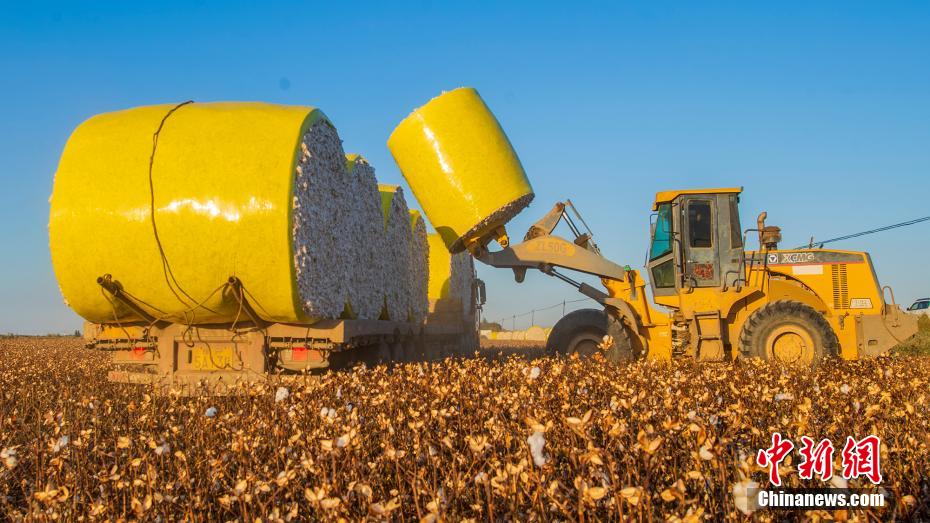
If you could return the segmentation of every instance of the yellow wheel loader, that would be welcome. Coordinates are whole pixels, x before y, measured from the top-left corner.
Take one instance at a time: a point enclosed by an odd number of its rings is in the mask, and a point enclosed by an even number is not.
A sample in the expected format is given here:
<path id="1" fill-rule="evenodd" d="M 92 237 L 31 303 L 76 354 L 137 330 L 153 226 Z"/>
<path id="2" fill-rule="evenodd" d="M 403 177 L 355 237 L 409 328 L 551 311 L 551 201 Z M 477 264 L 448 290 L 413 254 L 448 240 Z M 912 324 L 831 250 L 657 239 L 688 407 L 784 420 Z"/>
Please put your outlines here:
<path id="1" fill-rule="evenodd" d="M 918 323 L 895 304 L 891 289 L 880 286 L 868 253 L 815 248 L 779 250 L 780 229 L 764 225 L 765 213 L 759 216 L 757 227 L 742 231 L 738 205 L 741 188 L 665 191 L 656 195 L 649 248 L 645 268 L 654 302 L 664 310 L 652 306 L 641 272 L 615 264 L 602 256 L 593 238 L 571 202 L 560 203 L 529 229 L 523 242 L 494 252 L 487 249 L 490 237 L 471 243 L 471 251 L 476 259 L 494 267 L 512 268 L 518 281 L 522 281 L 527 269 L 536 269 L 567 282 L 603 306 L 603 310 L 586 308 L 567 314 L 553 328 L 546 346 L 550 352 L 589 355 L 602 350 L 607 360 L 620 361 L 644 357 L 666 360 L 680 356 L 702 361 L 723 361 L 745 356 L 808 365 L 833 357 L 856 359 L 881 355 L 916 332 Z M 574 280 L 559 271 L 560 267 L 600 277 L 605 291 Z M 560 221 L 565 221 L 575 238 L 571 241 L 551 234 Z M 748 252 L 743 248 L 748 234 L 757 233 L 761 248 Z"/>
<path id="2" fill-rule="evenodd" d="M 547 345 L 551 352 L 589 354 L 602 351 L 609 360 L 618 361 L 644 357 L 665 360 L 682 356 L 702 361 L 718 361 L 752 357 L 809 365 L 831 357 L 858 359 L 883 354 L 918 331 L 916 319 L 900 310 L 890 289 L 880 286 L 868 253 L 817 248 L 779 250 L 780 229 L 766 225 L 763 212 L 753 228 L 742 230 L 738 206 L 741 188 L 666 191 L 656 194 L 645 273 L 615 264 L 601 255 L 589 229 L 570 201 L 559 203 L 529 229 L 522 243 L 511 245 L 504 227 L 534 196 L 518 158 L 501 127 L 474 89 L 460 88 L 438 96 L 403 120 L 391 135 L 387 145 L 426 214 L 451 251 L 467 250 L 478 260 L 493 267 L 512 268 L 519 283 L 528 269 L 535 269 L 573 285 L 604 308 L 574 311 L 560 320 L 551 331 Z M 566 269 L 600 277 L 604 290 L 574 280 L 559 270 Z M 564 220 L 574 237 L 570 241 L 552 234 L 556 226 Z M 748 234 L 758 235 L 759 250 L 747 251 L 745 245 Z M 502 248 L 493 252 L 488 247 L 495 240 Z"/>

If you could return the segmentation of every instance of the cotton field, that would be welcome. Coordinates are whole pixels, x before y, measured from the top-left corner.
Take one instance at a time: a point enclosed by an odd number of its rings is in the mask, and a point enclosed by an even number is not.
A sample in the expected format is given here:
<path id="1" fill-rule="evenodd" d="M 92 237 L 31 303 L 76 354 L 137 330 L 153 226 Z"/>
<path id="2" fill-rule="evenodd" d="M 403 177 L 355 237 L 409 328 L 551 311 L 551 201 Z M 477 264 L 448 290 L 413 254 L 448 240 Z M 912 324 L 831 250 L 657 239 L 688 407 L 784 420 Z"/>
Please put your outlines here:
<path id="1" fill-rule="evenodd" d="M 848 436 L 880 435 L 883 484 L 851 480 L 848 486 L 882 489 L 894 498 L 893 507 L 877 512 L 756 512 L 757 519 L 918 519 L 930 517 L 929 367 L 922 358 L 900 356 L 865 362 L 836 362 L 810 372 L 749 361 L 737 364 L 643 363 L 614 368 L 600 360 L 481 358 L 332 372 L 302 383 L 243 386 L 238 395 L 189 397 L 105 381 L 107 355 L 85 350 L 75 338 L 5 338 L 0 341 L 0 520 L 286 521 L 313 520 L 527 521 L 660 520 L 708 521 L 749 519 L 744 497 L 747 485 L 767 483 L 768 471 L 756 465 L 756 452 L 769 446 L 773 431 L 797 440 L 804 435 L 841 442 Z M 778 468 L 785 486 L 828 487 L 817 480 L 799 480 L 795 454 Z"/>

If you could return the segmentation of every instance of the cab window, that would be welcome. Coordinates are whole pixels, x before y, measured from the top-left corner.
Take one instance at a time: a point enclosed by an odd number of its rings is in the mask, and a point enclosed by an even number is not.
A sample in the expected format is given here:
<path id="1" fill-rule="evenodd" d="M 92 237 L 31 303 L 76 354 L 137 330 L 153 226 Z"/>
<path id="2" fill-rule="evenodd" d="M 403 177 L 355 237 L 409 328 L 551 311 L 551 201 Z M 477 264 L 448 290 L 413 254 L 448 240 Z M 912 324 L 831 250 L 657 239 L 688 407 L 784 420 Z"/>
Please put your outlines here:
<path id="1" fill-rule="evenodd" d="M 654 260 L 671 252 L 672 248 L 671 239 L 671 204 L 663 204 L 659 206 L 657 218 L 653 231 L 653 237 L 650 252 L 650 260 Z"/>
<path id="2" fill-rule="evenodd" d="M 731 248 L 742 248 L 743 244 L 742 233 L 740 227 L 740 223 L 738 209 L 738 196 L 734 195 L 729 198 L 729 203 L 730 217 L 729 215 L 730 224 Z"/>
<path id="3" fill-rule="evenodd" d="M 674 267 L 674 260 L 670 259 L 656 266 L 652 270 L 652 280 L 656 288 L 671 288 L 675 286 Z"/>
<path id="4" fill-rule="evenodd" d="M 690 246 L 697 248 L 705 248 L 712 247 L 712 227 L 711 204 L 709 201 L 701 200 L 692 200 L 688 205 L 688 233 Z"/>

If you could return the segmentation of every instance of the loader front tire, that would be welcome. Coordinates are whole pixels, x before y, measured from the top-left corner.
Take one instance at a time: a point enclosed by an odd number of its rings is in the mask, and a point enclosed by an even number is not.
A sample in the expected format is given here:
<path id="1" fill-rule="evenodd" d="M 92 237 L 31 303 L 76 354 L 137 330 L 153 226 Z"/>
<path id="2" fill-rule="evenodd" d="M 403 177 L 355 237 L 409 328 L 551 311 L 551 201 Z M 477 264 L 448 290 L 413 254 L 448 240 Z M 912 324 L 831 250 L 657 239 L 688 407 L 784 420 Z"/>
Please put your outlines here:
<path id="1" fill-rule="evenodd" d="M 742 355 L 767 360 L 806 366 L 817 366 L 824 358 L 834 357 L 838 351 L 838 340 L 832 328 L 821 313 L 808 305 L 790 300 L 778 300 L 765 305 L 753 313 L 743 326 L 740 338 L 740 348 Z"/>
<path id="2" fill-rule="evenodd" d="M 618 363 L 630 361 L 636 358 L 628 330 L 617 320 L 609 316 L 604 310 L 592 309 L 580 309 L 567 314 L 555 324 L 547 340 L 546 352 L 551 355 L 566 355 L 577 354 L 581 357 L 590 357 L 601 352 L 610 363 Z M 610 346 L 602 349 L 605 340 L 605 336 L 609 336 Z"/>

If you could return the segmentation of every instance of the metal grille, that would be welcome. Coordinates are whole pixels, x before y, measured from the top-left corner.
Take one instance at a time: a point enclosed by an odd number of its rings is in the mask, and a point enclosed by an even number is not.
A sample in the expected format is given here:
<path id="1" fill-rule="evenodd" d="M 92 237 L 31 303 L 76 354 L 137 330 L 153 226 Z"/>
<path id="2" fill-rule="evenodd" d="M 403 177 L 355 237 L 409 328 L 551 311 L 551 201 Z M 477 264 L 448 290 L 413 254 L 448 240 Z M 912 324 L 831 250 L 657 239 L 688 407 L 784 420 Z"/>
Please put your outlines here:
<path id="1" fill-rule="evenodd" d="M 834 309 L 849 309 L 849 300 L 847 278 L 847 264 L 832 264 L 831 271 L 833 287 L 833 301 Z"/>

